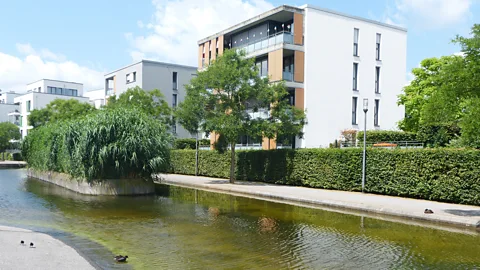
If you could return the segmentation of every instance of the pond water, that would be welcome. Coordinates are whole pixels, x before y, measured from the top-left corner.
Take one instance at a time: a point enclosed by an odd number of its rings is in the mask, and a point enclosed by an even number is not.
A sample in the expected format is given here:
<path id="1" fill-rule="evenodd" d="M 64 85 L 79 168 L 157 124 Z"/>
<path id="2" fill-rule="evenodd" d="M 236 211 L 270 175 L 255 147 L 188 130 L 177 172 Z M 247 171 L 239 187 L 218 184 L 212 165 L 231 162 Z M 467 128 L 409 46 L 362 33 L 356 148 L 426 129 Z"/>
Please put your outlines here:
<path id="1" fill-rule="evenodd" d="M 0 225 L 16 226 L 48 233 L 71 245 L 99 268 L 110 269 L 118 268 L 151 269 L 337 269 L 480 269 L 480 234 L 474 231 L 454 232 L 327 211 L 203 191 L 158 185 L 157 195 L 137 197 L 100 197 L 80 195 L 44 182 L 26 178 L 26 170 L 0 170 Z M 112 254 L 129 254 L 129 263 L 125 265 L 113 264 Z"/>

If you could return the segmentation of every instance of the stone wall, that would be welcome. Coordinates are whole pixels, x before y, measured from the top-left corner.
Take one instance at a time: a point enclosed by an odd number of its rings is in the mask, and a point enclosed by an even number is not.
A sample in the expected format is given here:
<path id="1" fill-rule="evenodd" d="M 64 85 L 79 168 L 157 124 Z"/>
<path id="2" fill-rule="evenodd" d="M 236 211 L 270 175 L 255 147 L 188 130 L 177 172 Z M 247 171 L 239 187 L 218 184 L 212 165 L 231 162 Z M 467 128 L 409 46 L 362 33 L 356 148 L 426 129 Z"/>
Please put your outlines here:
<path id="1" fill-rule="evenodd" d="M 28 176 L 34 178 L 48 182 L 65 188 L 82 194 L 95 195 L 140 195 L 153 194 L 155 191 L 155 187 L 153 180 L 135 179 L 121 179 L 93 180 L 88 182 L 84 179 L 73 179 L 69 174 L 45 171 L 39 171 L 29 168 L 27 174 Z"/>

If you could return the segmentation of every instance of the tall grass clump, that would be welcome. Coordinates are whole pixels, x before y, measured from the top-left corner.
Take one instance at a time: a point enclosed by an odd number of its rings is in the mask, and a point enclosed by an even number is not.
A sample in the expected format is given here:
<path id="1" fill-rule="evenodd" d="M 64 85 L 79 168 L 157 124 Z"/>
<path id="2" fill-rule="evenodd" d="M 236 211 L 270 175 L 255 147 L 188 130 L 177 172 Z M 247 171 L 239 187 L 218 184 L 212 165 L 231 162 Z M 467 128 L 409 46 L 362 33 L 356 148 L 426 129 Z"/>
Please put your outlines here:
<path id="1" fill-rule="evenodd" d="M 117 108 L 113 109 L 102 110 L 79 119 L 50 123 L 44 126 L 33 129 L 24 140 L 22 147 L 22 153 L 31 168 L 44 171 L 53 171 L 68 174 L 75 178 L 91 180 L 130 178 L 149 178 L 152 173 L 163 170 L 168 163 L 169 151 L 171 139 L 166 126 L 148 115 L 135 109 Z"/>

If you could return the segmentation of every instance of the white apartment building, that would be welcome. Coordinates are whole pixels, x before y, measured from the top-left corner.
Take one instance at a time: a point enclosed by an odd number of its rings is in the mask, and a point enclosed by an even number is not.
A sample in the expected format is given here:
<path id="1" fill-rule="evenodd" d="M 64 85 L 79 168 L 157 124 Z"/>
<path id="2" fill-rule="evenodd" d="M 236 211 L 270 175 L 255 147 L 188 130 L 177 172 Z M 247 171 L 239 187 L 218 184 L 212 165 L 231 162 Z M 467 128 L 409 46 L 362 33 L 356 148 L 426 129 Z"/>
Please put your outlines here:
<path id="1" fill-rule="evenodd" d="M 14 98 L 20 95 L 22 95 L 21 94 L 13 92 L 14 91 L 4 92 L 0 90 L 0 122 L 6 122 L 8 121 L 18 125 L 19 121 L 19 116 L 15 116 L 13 115 L 11 116 L 8 114 L 13 113 L 18 112 L 19 106 L 15 104 L 14 103 Z"/>
<path id="2" fill-rule="evenodd" d="M 406 82 L 407 29 L 402 28 L 309 5 L 298 7 L 283 5 L 199 41 L 198 56 L 198 68 L 201 70 L 226 49 L 246 50 L 247 57 L 255 58 L 260 71 L 260 76 L 268 76 L 271 82 L 285 81 L 291 104 L 306 111 L 308 123 L 304 129 L 304 137 L 292 139 L 292 148 L 311 148 L 326 147 L 340 136 L 342 130 L 349 129 L 362 130 L 365 121 L 362 104 L 364 99 L 368 99 L 367 130 L 393 130 L 397 128 L 397 122 L 404 117 L 404 108 L 397 105 L 397 98 Z M 242 145 L 256 144 L 265 149 L 284 147 L 271 140 L 250 141 L 246 138 Z"/>
<path id="3" fill-rule="evenodd" d="M 28 134 L 28 130 L 33 127 L 28 125 L 28 116 L 32 110 L 41 109 L 51 102 L 56 99 L 76 99 L 82 102 L 89 102 L 89 98 L 83 97 L 83 84 L 79 83 L 54 80 L 43 79 L 27 85 L 27 93 L 14 98 L 14 102 L 19 106 L 19 113 L 10 114 L 10 116 L 19 116 L 19 128 L 23 138 Z"/>
<path id="4" fill-rule="evenodd" d="M 90 98 L 89 99 L 91 104 L 95 106 L 96 109 L 98 109 L 105 105 L 105 91 L 102 87 L 101 89 L 93 90 L 88 91 L 84 93 L 84 97 Z"/>
<path id="5" fill-rule="evenodd" d="M 174 108 L 184 100 L 186 94 L 185 87 L 196 74 L 197 68 L 195 67 L 166 63 L 146 60 L 138 62 L 109 73 L 105 75 L 105 86 L 104 90 L 106 101 L 111 96 L 115 95 L 119 96 L 130 88 L 139 87 L 146 91 L 157 89 L 161 91 L 169 105 Z M 172 133 L 179 138 L 189 138 L 193 136 L 179 124 L 175 124 L 172 128 Z"/>

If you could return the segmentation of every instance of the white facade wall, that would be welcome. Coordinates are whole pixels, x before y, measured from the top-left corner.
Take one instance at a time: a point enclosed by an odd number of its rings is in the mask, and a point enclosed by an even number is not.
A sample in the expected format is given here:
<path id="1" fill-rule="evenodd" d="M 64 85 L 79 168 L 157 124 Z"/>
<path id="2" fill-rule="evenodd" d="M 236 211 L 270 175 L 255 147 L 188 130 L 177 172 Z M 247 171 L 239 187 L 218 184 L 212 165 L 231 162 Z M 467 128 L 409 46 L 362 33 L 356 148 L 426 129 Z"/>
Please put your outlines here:
<path id="1" fill-rule="evenodd" d="M 115 76 L 115 94 L 119 96 L 130 88 L 138 86 L 144 90 L 148 91 L 156 89 L 160 90 L 164 96 L 166 102 L 171 106 L 173 106 L 173 94 L 177 94 L 177 105 L 181 103 L 184 99 L 186 94 L 185 89 L 185 85 L 189 83 L 192 77 L 196 76 L 197 67 L 193 67 L 171 64 L 144 60 L 143 61 L 105 75 L 105 80 L 114 76 Z M 179 138 L 190 138 L 193 136 L 178 123 L 176 126 L 176 136 Z M 126 75 L 134 72 L 136 72 L 136 82 L 127 83 Z M 173 90 L 173 73 L 177 72 L 177 89 Z M 107 91 L 107 82 L 105 82 L 105 94 Z"/>
<path id="2" fill-rule="evenodd" d="M 339 138 L 342 130 L 347 129 L 363 130 L 364 123 L 363 98 L 369 98 L 369 108 L 367 118 L 367 129 L 395 130 L 397 126 L 397 122 L 404 117 L 404 108 L 396 104 L 397 98 L 406 82 L 406 48 L 407 34 L 404 30 L 361 19 L 355 18 L 318 9 L 307 5 L 305 9 L 304 31 L 305 71 L 304 85 L 305 89 L 304 102 L 307 115 L 308 123 L 305 127 L 305 136 L 300 142 L 299 148 L 307 148 L 326 147 L 335 140 Z M 359 28 L 359 57 L 353 57 L 354 28 Z M 353 91 L 353 62 L 359 63 L 358 74 L 358 91 Z M 380 94 L 375 94 L 375 66 L 381 66 L 380 79 Z M 357 110 L 357 125 L 352 125 L 352 100 L 354 96 L 358 97 Z M 379 127 L 374 126 L 374 99 L 380 99 L 379 114 Z M 376 33 L 381 33 L 381 61 L 376 61 Z"/>
<path id="3" fill-rule="evenodd" d="M 19 103 L 19 109 L 21 116 L 21 121 L 20 130 L 23 139 L 28 133 L 28 130 L 33 127 L 28 125 L 28 115 L 30 115 L 30 111 L 37 109 L 41 109 L 51 102 L 56 99 L 74 99 L 78 100 L 82 102 L 89 102 L 89 99 L 84 97 L 76 97 L 60 95 L 47 94 L 45 93 L 31 92 L 24 95 L 15 98 L 15 103 Z M 30 109 L 27 108 L 28 101 L 30 101 Z"/>
<path id="4" fill-rule="evenodd" d="M 80 97 L 83 96 L 83 84 L 72 82 L 61 81 L 53 80 L 44 79 L 31 83 L 27 85 L 27 91 L 46 93 L 47 93 L 47 88 L 48 86 L 53 87 L 66 88 L 70 89 L 74 89 L 78 91 L 78 95 L 76 95 Z"/>
<path id="5" fill-rule="evenodd" d="M 10 92 L 0 92 L 0 104 L 13 104 L 14 102 L 14 98 L 19 96 L 23 94 L 16 93 L 12 91 Z"/>
<path id="6" fill-rule="evenodd" d="M 15 123 L 16 121 L 15 116 L 10 116 L 7 114 L 14 112 L 14 111 L 19 109 L 19 106 L 14 104 L 6 104 L 0 103 L 0 122 L 10 122 Z"/>
<path id="7" fill-rule="evenodd" d="M 95 106 L 95 108 L 99 109 L 101 106 L 105 105 L 105 90 L 102 88 L 103 89 L 93 90 L 85 92 L 84 97 L 88 98 L 91 104 Z"/>

